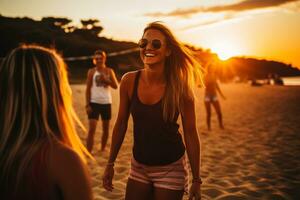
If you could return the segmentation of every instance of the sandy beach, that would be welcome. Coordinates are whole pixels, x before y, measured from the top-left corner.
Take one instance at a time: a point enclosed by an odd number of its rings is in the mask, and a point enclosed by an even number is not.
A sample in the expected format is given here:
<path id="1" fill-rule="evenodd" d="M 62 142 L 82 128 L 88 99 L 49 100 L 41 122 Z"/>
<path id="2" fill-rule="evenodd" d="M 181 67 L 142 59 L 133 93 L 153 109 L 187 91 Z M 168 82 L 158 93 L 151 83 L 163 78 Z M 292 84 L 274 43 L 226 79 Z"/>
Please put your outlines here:
<path id="1" fill-rule="evenodd" d="M 283 199 L 290 200 L 300 199 L 300 86 L 272 86 L 252 87 L 246 84 L 225 84 L 220 86 L 228 100 L 221 100 L 221 106 L 223 111 L 225 130 L 219 129 L 214 111 L 212 117 L 212 131 L 207 131 L 205 120 L 205 113 L 203 101 L 203 89 L 197 89 L 197 125 L 201 142 L 202 159 L 201 172 L 203 180 L 202 191 L 202 199 L 232 200 L 247 199 L 263 199 L 276 200 Z M 130 117 L 127 133 L 115 165 L 114 190 L 109 193 L 102 188 L 102 174 L 109 152 L 100 152 L 101 123 L 98 127 L 93 154 L 97 161 L 88 163 L 92 176 L 93 189 L 95 200 L 114 199 L 124 199 L 124 194 L 129 171 L 132 145 L 132 122 Z M 85 85 L 72 85 L 75 110 L 87 128 L 87 118 L 84 107 L 85 103 Z M 118 95 L 118 90 L 113 90 L 112 122 L 110 126 L 112 130 L 118 109 L 119 100 Z M 78 129 L 80 136 L 85 144 L 86 133 Z M 110 137 L 108 145 L 110 146 Z"/>

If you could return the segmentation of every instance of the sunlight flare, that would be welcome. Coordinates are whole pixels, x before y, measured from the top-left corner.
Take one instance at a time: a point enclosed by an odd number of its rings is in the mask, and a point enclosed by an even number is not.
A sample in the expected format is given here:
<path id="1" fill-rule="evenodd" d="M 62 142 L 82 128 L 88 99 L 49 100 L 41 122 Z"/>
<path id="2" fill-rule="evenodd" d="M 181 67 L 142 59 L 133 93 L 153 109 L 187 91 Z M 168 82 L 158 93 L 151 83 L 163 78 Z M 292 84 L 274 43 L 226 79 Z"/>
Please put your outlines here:
<path id="1" fill-rule="evenodd" d="M 239 55 L 240 51 L 239 53 L 238 48 L 231 44 L 227 43 L 217 43 L 211 47 L 212 52 L 216 53 L 218 55 L 219 59 L 224 60 L 222 61 L 227 60 L 232 57 L 235 56 Z"/>

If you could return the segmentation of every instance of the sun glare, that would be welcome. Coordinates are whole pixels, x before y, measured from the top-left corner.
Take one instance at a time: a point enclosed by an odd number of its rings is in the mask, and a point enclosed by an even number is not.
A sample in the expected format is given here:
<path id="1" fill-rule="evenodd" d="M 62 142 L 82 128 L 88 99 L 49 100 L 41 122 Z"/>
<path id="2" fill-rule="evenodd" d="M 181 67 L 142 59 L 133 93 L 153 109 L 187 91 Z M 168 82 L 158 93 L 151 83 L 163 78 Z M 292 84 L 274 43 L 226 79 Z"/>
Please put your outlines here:
<path id="1" fill-rule="evenodd" d="M 233 45 L 225 43 L 219 43 L 211 47 L 211 50 L 218 55 L 219 59 L 223 60 L 224 61 L 234 56 L 238 55 L 237 48 L 236 49 Z"/>
<path id="2" fill-rule="evenodd" d="M 231 54 L 227 52 L 219 52 L 221 53 L 217 53 L 219 58 L 224 61 L 232 57 L 232 54 Z"/>

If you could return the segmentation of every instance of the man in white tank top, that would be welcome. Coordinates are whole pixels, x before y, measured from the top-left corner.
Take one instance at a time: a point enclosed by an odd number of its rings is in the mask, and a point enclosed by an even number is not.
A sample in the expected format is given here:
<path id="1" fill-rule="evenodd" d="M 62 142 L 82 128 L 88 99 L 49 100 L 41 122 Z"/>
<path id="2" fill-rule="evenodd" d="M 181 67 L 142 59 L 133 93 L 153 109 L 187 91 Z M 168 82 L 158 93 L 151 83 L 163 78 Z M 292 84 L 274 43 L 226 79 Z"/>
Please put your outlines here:
<path id="1" fill-rule="evenodd" d="M 94 142 L 94 136 L 96 131 L 99 115 L 101 115 L 103 133 L 101 139 L 101 151 L 104 151 L 107 141 L 109 133 L 109 127 L 111 116 L 111 110 L 112 98 L 110 88 L 117 89 L 118 83 L 114 71 L 110 68 L 106 67 L 105 63 L 106 61 L 106 52 L 99 50 L 97 50 L 94 55 L 93 61 L 94 67 L 88 70 L 87 78 L 86 97 L 86 110 L 88 115 L 89 123 L 89 130 L 87 140 L 87 148 L 91 154 Z"/>

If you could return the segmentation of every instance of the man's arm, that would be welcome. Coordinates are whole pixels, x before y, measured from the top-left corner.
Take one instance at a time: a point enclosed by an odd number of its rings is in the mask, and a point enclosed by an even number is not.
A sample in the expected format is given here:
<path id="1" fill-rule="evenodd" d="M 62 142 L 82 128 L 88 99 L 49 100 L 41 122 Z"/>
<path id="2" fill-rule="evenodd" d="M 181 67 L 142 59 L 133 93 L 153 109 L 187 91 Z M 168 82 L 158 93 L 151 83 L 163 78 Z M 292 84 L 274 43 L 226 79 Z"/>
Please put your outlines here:
<path id="1" fill-rule="evenodd" d="M 92 82 L 93 74 L 94 70 L 93 69 L 89 69 L 87 74 L 86 89 L 86 108 L 89 105 L 91 96 L 91 92 Z"/>

